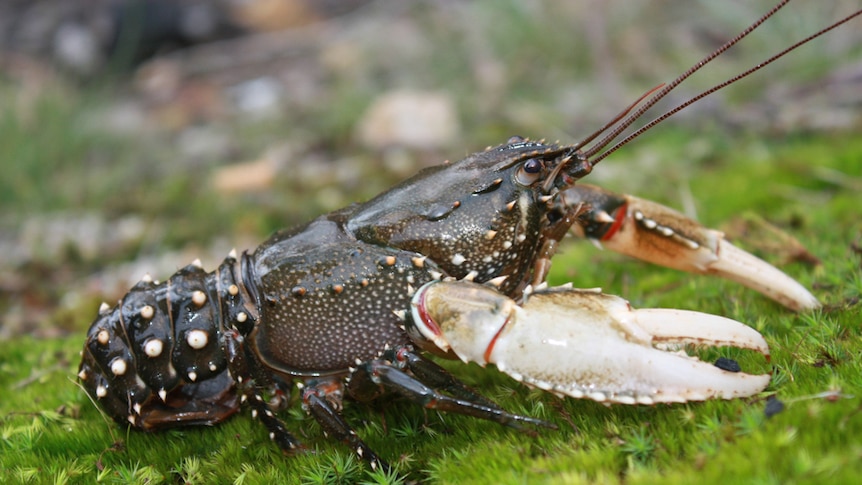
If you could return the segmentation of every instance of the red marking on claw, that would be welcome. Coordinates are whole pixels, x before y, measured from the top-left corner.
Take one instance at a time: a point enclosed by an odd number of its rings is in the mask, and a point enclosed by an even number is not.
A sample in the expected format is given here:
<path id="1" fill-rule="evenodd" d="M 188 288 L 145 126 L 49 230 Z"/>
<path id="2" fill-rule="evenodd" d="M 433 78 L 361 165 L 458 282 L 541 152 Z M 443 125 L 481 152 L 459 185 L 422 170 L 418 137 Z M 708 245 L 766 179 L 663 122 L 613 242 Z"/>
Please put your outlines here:
<path id="1" fill-rule="evenodd" d="M 498 339 L 503 331 L 510 322 L 510 317 L 507 317 L 503 325 L 501 325 L 499 329 L 491 340 L 483 356 L 486 363 L 487 362 L 491 362 L 490 357 L 493 351 L 495 345 Z"/>
<path id="2" fill-rule="evenodd" d="M 429 314 L 427 310 L 425 299 L 425 295 L 427 291 L 427 287 L 422 289 L 418 301 L 418 310 L 419 316 L 423 323 L 437 336 L 442 335 L 442 331 L 433 319 Z"/>
<path id="3" fill-rule="evenodd" d="M 627 207 L 628 203 L 625 203 L 617 209 L 615 219 L 612 225 L 601 239 L 601 240 L 606 241 L 612 238 L 618 231 L 622 226 L 624 220 L 627 214 Z"/>

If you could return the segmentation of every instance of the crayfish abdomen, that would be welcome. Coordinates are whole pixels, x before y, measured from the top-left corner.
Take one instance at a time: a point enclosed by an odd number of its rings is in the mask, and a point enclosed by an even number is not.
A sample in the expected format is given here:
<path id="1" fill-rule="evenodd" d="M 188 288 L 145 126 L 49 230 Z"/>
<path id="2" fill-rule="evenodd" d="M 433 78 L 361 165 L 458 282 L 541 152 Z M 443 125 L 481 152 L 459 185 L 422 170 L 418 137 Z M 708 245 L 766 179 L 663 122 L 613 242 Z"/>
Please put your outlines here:
<path id="1" fill-rule="evenodd" d="M 115 420 L 145 429 L 172 427 L 178 423 L 191 424 L 215 424 L 238 411 L 239 402 L 234 383 L 228 372 L 228 364 L 221 340 L 223 318 L 228 315 L 243 320 L 247 318 L 235 274 L 237 262 L 230 256 L 214 273 L 203 272 L 198 262 L 183 268 L 163 283 L 154 282 L 148 276 L 136 284 L 117 306 L 111 309 L 104 303 L 98 317 L 89 330 L 83 354 L 79 375 L 89 394 L 100 403 Z"/>

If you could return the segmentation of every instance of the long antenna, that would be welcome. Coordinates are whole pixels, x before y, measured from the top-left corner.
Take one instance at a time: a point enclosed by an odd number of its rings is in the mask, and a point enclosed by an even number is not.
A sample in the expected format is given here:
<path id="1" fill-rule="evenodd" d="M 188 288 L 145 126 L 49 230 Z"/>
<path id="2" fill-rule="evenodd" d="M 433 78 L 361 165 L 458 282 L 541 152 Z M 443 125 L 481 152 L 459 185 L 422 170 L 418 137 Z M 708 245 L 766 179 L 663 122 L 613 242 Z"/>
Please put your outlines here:
<path id="1" fill-rule="evenodd" d="M 787 4 L 791 0 L 783 0 L 739 34 L 699 61 L 644 103 L 640 108 L 631 115 L 622 120 L 616 128 L 599 141 L 592 147 L 581 154 L 584 158 L 589 159 L 610 143 L 649 109 L 685 80 L 748 35 Z"/>
<path id="2" fill-rule="evenodd" d="M 775 55 L 751 68 L 725 81 L 704 91 L 683 103 L 671 109 L 630 134 L 607 150 L 602 153 L 590 161 L 594 165 L 612 153 L 650 129 L 688 106 L 713 93 L 748 76 L 804 44 L 824 34 L 862 14 L 862 10 L 854 13 L 818 32 L 813 34 L 783 50 Z M 593 153 L 597 150 L 593 148 L 588 151 Z"/>
<path id="3" fill-rule="evenodd" d="M 646 98 L 665 86 L 666 84 L 662 83 L 646 92 L 636 100 L 623 110 L 607 123 L 578 143 L 578 147 L 591 142 L 592 140 L 596 138 L 604 132 L 612 127 L 625 117 L 627 114 Z"/>

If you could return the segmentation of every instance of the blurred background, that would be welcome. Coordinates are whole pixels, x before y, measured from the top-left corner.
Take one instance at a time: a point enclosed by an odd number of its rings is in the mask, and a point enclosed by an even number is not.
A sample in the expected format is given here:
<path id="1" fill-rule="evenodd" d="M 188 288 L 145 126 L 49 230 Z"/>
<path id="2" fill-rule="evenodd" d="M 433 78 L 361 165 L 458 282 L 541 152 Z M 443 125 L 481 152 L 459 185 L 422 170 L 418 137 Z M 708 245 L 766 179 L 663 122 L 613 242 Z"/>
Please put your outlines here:
<path id="1" fill-rule="evenodd" d="M 0 9 L 0 340 L 24 333 L 51 336 L 84 331 L 102 298 L 114 303 L 145 272 L 160 280 L 198 256 L 212 270 L 231 248 L 252 249 L 271 232 L 370 197 L 425 166 L 460 157 L 516 135 L 572 142 L 592 131 L 648 89 L 668 81 L 752 22 L 772 5 L 772 1 L 694 1 L 434 0 L 407 2 L 396 0 L 3 0 Z M 667 124 L 605 161 L 591 180 L 680 206 L 679 185 L 746 138 L 772 138 L 818 132 L 859 132 L 862 124 L 862 32 L 858 20 L 793 53 L 762 72 L 687 109 Z M 858 8 L 858 0 L 792 3 L 749 38 L 683 85 L 666 103 L 668 107 L 739 72 Z"/>

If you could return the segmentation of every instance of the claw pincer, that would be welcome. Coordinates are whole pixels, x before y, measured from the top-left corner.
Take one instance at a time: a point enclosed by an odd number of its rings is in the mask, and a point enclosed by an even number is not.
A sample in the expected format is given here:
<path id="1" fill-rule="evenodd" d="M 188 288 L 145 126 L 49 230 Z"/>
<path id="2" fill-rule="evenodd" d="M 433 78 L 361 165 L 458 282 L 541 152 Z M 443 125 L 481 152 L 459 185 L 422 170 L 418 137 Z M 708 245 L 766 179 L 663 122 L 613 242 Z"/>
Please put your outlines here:
<path id="1" fill-rule="evenodd" d="M 592 239 L 598 245 L 641 260 L 687 272 L 720 276 L 753 289 L 795 311 L 813 310 L 820 307 L 818 300 L 803 286 L 778 269 L 727 241 L 722 232 L 710 229 L 666 206 L 630 195 L 618 194 L 587 184 L 578 184 L 563 191 L 560 196 L 563 205 L 575 207 L 585 207 L 572 229 L 574 236 Z"/>
<path id="2" fill-rule="evenodd" d="M 757 394 L 768 385 L 771 376 L 728 372 L 680 351 L 667 351 L 685 344 L 737 347 L 756 351 L 768 356 L 768 345 L 757 331 L 734 320 L 698 312 L 658 309 L 634 310 L 624 299 L 594 290 L 579 290 L 559 287 L 531 293 L 523 306 L 485 286 L 463 281 L 429 283 L 418 290 L 412 301 L 412 317 L 407 324 L 443 351 L 451 352 L 465 362 L 475 362 L 481 365 L 494 364 L 503 372 L 524 383 L 557 394 L 609 403 L 638 404 L 696 401 L 714 398 L 732 399 Z"/>

